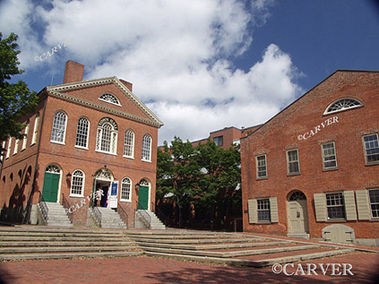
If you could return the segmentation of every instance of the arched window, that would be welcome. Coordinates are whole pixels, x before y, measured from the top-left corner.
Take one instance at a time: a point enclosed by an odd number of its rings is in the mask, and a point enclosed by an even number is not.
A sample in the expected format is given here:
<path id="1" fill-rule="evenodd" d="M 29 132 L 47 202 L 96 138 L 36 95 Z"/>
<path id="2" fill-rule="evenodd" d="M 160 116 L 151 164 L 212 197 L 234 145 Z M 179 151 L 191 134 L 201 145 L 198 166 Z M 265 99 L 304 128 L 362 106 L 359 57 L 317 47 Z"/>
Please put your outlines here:
<path id="1" fill-rule="evenodd" d="M 34 126 L 32 138 L 31 145 L 35 144 L 36 142 L 38 132 L 39 120 L 39 113 L 37 113 L 35 117 L 34 124 Z"/>
<path id="2" fill-rule="evenodd" d="M 96 149 L 98 151 L 107 153 L 116 154 L 117 144 L 117 135 L 118 131 L 116 122 L 113 119 L 109 118 L 104 118 L 99 121 L 97 132 Z"/>
<path id="3" fill-rule="evenodd" d="M 113 104 L 121 106 L 119 105 L 121 105 L 118 99 L 114 95 L 107 93 L 103 94 L 99 97 L 99 101 L 100 100 Z"/>
<path id="4" fill-rule="evenodd" d="M 85 177 L 84 173 L 80 170 L 75 170 L 72 175 L 72 179 L 71 186 L 70 195 L 73 196 L 83 196 L 84 181 Z"/>
<path id="5" fill-rule="evenodd" d="M 29 119 L 26 123 L 25 129 L 24 130 L 24 134 L 22 146 L 22 150 L 26 149 L 27 144 L 27 140 L 29 131 Z"/>
<path id="6" fill-rule="evenodd" d="M 344 98 L 342 99 L 337 100 L 339 101 L 334 102 L 327 107 L 324 113 L 324 115 L 338 112 L 350 109 L 361 107 L 364 105 L 359 101 L 355 99 L 349 98 Z"/>
<path id="7" fill-rule="evenodd" d="M 129 129 L 125 132 L 124 145 L 124 156 L 126 157 L 133 158 L 134 156 L 134 146 L 135 136 L 133 131 Z"/>
<path id="8" fill-rule="evenodd" d="M 121 185 L 121 193 L 120 200 L 123 201 L 131 201 L 131 189 L 132 183 L 130 179 L 126 177 L 126 178 L 123 179 Z"/>
<path id="9" fill-rule="evenodd" d="M 151 161 L 151 149 L 152 139 L 150 135 L 146 134 L 143 136 L 142 145 L 142 160 L 145 161 Z"/>
<path id="10" fill-rule="evenodd" d="M 77 128 L 76 141 L 75 145 L 78 147 L 88 148 L 88 140 L 89 126 L 89 122 L 87 118 L 83 117 L 78 120 Z"/>
<path id="11" fill-rule="evenodd" d="M 51 141 L 54 142 L 60 143 L 64 143 L 65 139 L 65 135 L 67 120 L 67 116 L 63 111 L 59 111 L 57 112 L 56 112 L 54 117 L 52 130 Z"/>

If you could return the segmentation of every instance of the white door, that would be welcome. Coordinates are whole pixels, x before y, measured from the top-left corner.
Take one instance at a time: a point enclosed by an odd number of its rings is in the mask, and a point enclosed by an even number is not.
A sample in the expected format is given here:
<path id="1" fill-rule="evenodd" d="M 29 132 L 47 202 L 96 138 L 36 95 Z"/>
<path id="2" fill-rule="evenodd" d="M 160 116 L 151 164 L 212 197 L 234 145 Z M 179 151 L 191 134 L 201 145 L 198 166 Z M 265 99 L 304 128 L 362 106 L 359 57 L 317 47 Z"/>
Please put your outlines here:
<path id="1" fill-rule="evenodd" d="M 306 208 L 307 208 L 306 200 L 296 200 L 294 201 L 288 201 L 288 216 L 289 230 L 289 234 L 297 234 L 301 233 L 303 234 L 307 232 L 308 231 L 308 227 L 307 220 L 308 219 L 307 212 Z"/>

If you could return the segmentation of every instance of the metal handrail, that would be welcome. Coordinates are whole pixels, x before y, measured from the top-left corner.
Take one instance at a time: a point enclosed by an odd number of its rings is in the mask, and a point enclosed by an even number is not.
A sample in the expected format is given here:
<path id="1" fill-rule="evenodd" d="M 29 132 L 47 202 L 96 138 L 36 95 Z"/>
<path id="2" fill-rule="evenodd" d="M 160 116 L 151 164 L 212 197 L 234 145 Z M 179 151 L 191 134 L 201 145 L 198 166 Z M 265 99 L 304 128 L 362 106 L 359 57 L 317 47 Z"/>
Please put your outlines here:
<path id="1" fill-rule="evenodd" d="M 65 197 L 63 193 L 62 194 L 62 204 L 65 209 L 66 209 L 65 211 L 69 218 L 71 222 L 72 224 L 73 222 L 73 212 L 70 212 L 69 209 L 71 206 L 70 202 Z"/>
<path id="2" fill-rule="evenodd" d="M 149 214 L 148 214 L 146 210 L 139 210 L 138 209 L 137 214 L 139 213 L 140 217 L 142 217 L 142 219 L 147 227 L 150 228 L 151 228 L 151 218 Z"/>
<path id="3" fill-rule="evenodd" d="M 122 220 L 128 228 L 128 215 L 122 207 L 121 207 L 119 202 L 118 201 L 117 212 Z"/>
<path id="4" fill-rule="evenodd" d="M 46 203 L 43 199 L 42 196 L 39 203 L 39 206 L 42 216 L 47 223 L 48 219 L 48 211 L 49 211 L 48 207 Z"/>
<path id="5" fill-rule="evenodd" d="M 97 208 L 99 207 L 92 207 L 93 217 L 94 215 L 95 221 L 96 223 L 97 221 L 98 226 L 101 227 L 102 214 L 101 213 L 99 209 Z"/>

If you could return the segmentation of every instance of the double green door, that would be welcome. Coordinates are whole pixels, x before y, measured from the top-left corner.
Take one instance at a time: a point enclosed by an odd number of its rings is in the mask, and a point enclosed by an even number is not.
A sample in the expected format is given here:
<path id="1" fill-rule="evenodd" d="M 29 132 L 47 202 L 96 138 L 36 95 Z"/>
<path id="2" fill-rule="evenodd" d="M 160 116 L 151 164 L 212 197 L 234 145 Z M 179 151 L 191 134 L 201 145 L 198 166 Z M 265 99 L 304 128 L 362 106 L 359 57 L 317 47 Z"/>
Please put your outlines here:
<path id="1" fill-rule="evenodd" d="M 57 202 L 58 189 L 59 187 L 60 174 L 58 174 L 46 172 L 45 174 L 43 188 L 42 196 L 44 201 L 47 202 Z"/>
<path id="2" fill-rule="evenodd" d="M 141 186 L 139 187 L 138 202 L 138 209 L 148 210 L 148 204 L 149 194 L 149 190 L 148 186 Z"/>

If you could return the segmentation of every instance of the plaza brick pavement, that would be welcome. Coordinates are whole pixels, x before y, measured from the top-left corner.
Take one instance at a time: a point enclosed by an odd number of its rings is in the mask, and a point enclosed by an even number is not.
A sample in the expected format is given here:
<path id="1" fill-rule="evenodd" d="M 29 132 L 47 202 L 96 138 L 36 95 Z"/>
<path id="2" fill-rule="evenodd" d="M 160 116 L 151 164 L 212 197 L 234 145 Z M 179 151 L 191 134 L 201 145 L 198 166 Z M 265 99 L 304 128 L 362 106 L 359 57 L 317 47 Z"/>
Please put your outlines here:
<path id="1" fill-rule="evenodd" d="M 204 263 L 190 262 L 164 258 L 141 256 L 135 257 L 115 258 L 77 259 L 30 261 L 6 262 L 0 263 L 1 283 L 82 283 L 105 283 L 109 284 L 124 283 L 252 283 L 379 283 L 374 281 L 379 279 L 379 254 L 371 253 L 357 252 L 345 255 L 303 262 L 304 269 L 310 263 L 349 263 L 353 266 L 351 270 L 354 275 L 340 276 L 331 276 L 330 268 L 324 277 L 319 268 L 315 271 L 320 275 L 302 276 L 287 276 L 273 273 L 271 267 L 264 268 L 236 267 Z M 288 269 L 289 273 L 295 271 Z"/>

